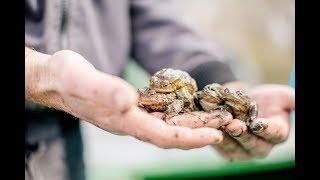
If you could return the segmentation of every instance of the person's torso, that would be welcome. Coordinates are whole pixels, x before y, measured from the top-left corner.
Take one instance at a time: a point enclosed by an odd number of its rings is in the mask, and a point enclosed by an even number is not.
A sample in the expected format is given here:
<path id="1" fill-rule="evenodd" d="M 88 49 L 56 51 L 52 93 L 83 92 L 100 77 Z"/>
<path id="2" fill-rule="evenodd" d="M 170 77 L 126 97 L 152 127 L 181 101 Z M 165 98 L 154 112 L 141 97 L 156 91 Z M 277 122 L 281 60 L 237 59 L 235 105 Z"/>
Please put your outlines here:
<path id="1" fill-rule="evenodd" d="M 67 49 L 72 50 L 80 54 L 95 66 L 99 70 L 109 74 L 118 75 L 120 74 L 128 57 L 130 49 L 130 19 L 129 2 L 125 0 L 113 1 L 115 0 L 52 0 L 48 1 L 42 0 L 26 0 L 25 19 L 25 45 L 43 53 L 53 54 L 53 53 L 63 49 Z"/>
<path id="2" fill-rule="evenodd" d="M 73 50 L 81 55 L 91 63 L 99 70 L 103 72 L 115 75 L 120 75 L 123 69 L 129 54 L 130 48 L 130 33 L 129 2 L 126 0 L 80 0 L 25 0 L 25 46 L 32 48 L 43 53 L 52 54 L 60 50 L 65 49 Z M 25 103 L 25 112 L 30 115 L 25 117 L 26 126 L 25 131 L 25 137 L 26 143 L 34 143 L 48 139 L 56 138 L 61 136 L 61 129 L 68 125 L 70 119 L 61 115 L 62 112 L 54 111 L 46 107 L 27 101 Z M 71 126 L 77 126 L 78 121 Z"/>

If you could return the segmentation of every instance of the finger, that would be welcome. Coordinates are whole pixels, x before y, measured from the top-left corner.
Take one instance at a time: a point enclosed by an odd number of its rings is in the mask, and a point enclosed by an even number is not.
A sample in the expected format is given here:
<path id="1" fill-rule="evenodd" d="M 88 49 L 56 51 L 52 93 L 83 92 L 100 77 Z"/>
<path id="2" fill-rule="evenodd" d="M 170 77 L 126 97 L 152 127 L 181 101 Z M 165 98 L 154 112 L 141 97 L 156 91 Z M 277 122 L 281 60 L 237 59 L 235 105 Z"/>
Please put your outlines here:
<path id="1" fill-rule="evenodd" d="M 229 160 L 248 160 L 253 157 L 238 143 L 238 142 L 225 132 L 223 130 L 223 137 L 224 137 L 221 143 L 213 145 L 211 146 L 215 149 L 225 158 Z"/>
<path id="2" fill-rule="evenodd" d="M 143 141 L 149 142 L 163 148 L 173 148 L 188 149 L 202 147 L 211 144 L 215 144 L 221 142 L 223 138 L 221 131 L 211 128 L 207 128 L 191 129 L 187 127 L 172 126 L 168 125 L 163 121 L 148 114 L 140 111 L 138 108 L 133 108 L 125 114 L 126 122 L 123 127 L 124 131 L 128 134 L 133 136 Z"/>
<path id="3" fill-rule="evenodd" d="M 145 108 L 138 106 L 138 108 L 142 111 L 147 113 L 147 110 Z"/>
<path id="4" fill-rule="evenodd" d="M 296 110 L 295 109 L 295 93 L 294 89 L 288 86 L 284 85 L 279 85 L 270 84 L 266 85 L 262 85 L 250 90 L 248 93 L 250 96 L 252 98 L 257 102 L 259 106 L 263 107 L 267 107 L 269 108 L 261 112 L 260 117 L 264 117 L 269 114 L 274 114 L 272 113 L 277 112 L 280 110 L 282 111 L 283 109 L 279 109 L 279 107 L 283 108 L 288 111 Z M 271 106 L 275 104 L 277 105 L 275 106 Z"/>
<path id="5" fill-rule="evenodd" d="M 149 114 L 159 119 L 163 119 L 161 120 L 165 119 L 165 113 L 161 112 L 153 112 Z"/>
<path id="6" fill-rule="evenodd" d="M 192 112 L 188 113 L 184 113 L 180 115 L 178 115 L 166 120 L 167 124 L 172 125 L 183 126 L 193 128 L 207 127 L 214 128 L 219 128 L 228 124 L 232 122 L 233 119 L 231 114 L 227 112 L 221 112 L 220 110 L 216 110 L 209 113 L 200 111 Z"/>
<path id="7" fill-rule="evenodd" d="M 257 136 L 249 132 L 246 125 L 243 121 L 237 119 L 233 119 L 235 120 L 227 126 L 225 130 L 228 134 L 234 138 L 240 145 L 252 155 L 255 157 L 261 158 L 267 156 L 272 148 L 273 146 L 272 144 Z"/>
<path id="8" fill-rule="evenodd" d="M 277 92 L 278 96 L 283 96 L 283 97 L 282 101 L 287 109 L 291 111 L 291 110 L 295 110 L 295 90 L 292 88 L 288 86 L 284 85 L 276 85 L 279 87 Z"/>
<path id="9" fill-rule="evenodd" d="M 274 144 L 280 143 L 285 141 L 288 138 L 290 130 L 290 124 L 289 120 L 290 116 L 287 114 L 282 114 L 284 115 L 273 116 L 269 118 L 258 118 L 253 121 L 250 127 L 259 127 L 261 123 L 265 127 L 261 130 L 257 129 L 256 131 L 252 131 L 253 133 L 262 138 Z"/>
<path id="10" fill-rule="evenodd" d="M 107 108 L 124 112 L 131 108 L 133 105 L 137 104 L 137 94 L 135 90 L 132 86 L 122 79 L 118 77 L 100 72 L 94 69 L 77 68 L 70 73 L 64 78 L 65 84 L 64 88 L 72 95 L 81 98 L 103 105 Z"/>

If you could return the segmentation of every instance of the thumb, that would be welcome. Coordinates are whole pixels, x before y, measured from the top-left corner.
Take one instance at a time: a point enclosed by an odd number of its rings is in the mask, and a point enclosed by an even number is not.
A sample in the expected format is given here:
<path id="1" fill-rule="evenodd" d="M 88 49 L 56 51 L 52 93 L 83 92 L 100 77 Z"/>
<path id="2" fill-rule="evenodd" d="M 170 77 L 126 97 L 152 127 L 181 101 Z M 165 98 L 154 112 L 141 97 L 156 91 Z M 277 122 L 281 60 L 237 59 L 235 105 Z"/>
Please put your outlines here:
<path id="1" fill-rule="evenodd" d="M 121 78 L 112 75 L 106 74 L 99 72 L 100 73 L 97 73 L 101 75 L 101 79 L 98 78 L 96 82 L 92 82 L 99 84 L 100 94 L 99 91 L 94 92 L 98 95 L 95 95 L 91 98 L 95 98 L 100 99 L 99 101 L 103 104 L 104 104 L 108 107 L 121 112 L 125 112 L 131 108 L 133 106 L 137 105 L 138 98 L 137 93 L 134 87 L 131 86 L 131 85 Z"/>
<path id="2" fill-rule="evenodd" d="M 289 110 L 295 110 L 295 90 L 292 88 L 288 86 L 283 85 L 279 85 L 278 92 L 279 97 L 283 97 L 282 100 L 284 107 L 285 107 Z"/>
<path id="3" fill-rule="evenodd" d="M 106 106 L 106 107 L 116 111 L 125 112 L 133 106 L 137 104 L 137 94 L 134 88 L 128 83 L 124 80 L 118 77 L 100 72 L 97 71 L 92 77 L 93 78 L 88 78 L 89 76 L 84 77 L 84 85 L 87 89 L 85 90 L 87 95 L 88 99 L 99 103 Z"/>
<path id="4" fill-rule="evenodd" d="M 285 85 L 273 84 L 264 84 L 266 85 L 261 85 L 252 89 L 248 92 L 253 99 L 260 104 L 264 106 L 263 104 L 269 105 L 273 103 L 276 103 L 282 107 L 288 110 L 295 110 L 295 90 L 289 86 Z"/>
<path id="5" fill-rule="evenodd" d="M 88 101 L 90 103 L 101 105 L 105 107 L 116 111 L 125 112 L 133 106 L 137 104 L 138 97 L 135 88 L 128 83 L 124 80 L 118 77 L 98 71 L 90 66 L 78 65 L 80 66 L 75 65 L 71 68 L 69 68 L 68 72 L 63 75 L 61 88 L 63 86 L 63 90 L 67 91 L 69 95 L 81 98 Z"/>

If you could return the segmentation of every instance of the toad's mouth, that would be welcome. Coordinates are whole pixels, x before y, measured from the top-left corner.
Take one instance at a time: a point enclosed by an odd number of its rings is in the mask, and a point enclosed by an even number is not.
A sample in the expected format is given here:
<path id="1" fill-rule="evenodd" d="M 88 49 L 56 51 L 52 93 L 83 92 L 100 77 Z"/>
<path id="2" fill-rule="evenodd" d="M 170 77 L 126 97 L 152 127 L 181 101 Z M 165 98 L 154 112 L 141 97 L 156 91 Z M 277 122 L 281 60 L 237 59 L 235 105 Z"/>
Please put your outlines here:
<path id="1" fill-rule="evenodd" d="M 166 86 L 168 87 L 162 87 L 150 86 L 150 90 L 151 89 L 157 92 L 158 93 L 170 93 L 176 90 L 172 87 Z"/>
<path id="2" fill-rule="evenodd" d="M 233 106 L 240 104 L 244 103 L 242 102 L 244 101 L 242 101 L 239 99 L 238 99 L 231 97 L 224 97 L 224 100 L 226 104 Z"/>

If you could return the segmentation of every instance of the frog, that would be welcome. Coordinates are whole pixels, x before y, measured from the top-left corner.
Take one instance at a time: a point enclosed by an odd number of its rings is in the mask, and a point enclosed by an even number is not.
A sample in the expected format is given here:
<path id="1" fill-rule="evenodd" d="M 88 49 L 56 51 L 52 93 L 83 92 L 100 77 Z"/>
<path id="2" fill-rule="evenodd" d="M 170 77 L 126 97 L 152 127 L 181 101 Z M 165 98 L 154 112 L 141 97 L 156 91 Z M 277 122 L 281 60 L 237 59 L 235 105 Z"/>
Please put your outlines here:
<path id="1" fill-rule="evenodd" d="M 223 108 L 223 100 L 221 92 L 223 90 L 221 85 L 217 83 L 212 83 L 214 84 L 209 84 L 204 87 L 201 91 L 196 91 L 197 99 L 201 107 L 205 112 L 209 112 L 216 109 L 220 109 Z"/>
<path id="2" fill-rule="evenodd" d="M 245 122 L 247 126 L 251 127 L 250 125 L 253 120 L 258 117 L 258 107 L 256 102 L 251 100 L 249 96 L 244 93 L 244 91 L 238 90 L 232 91 L 228 88 L 224 88 L 223 92 L 221 90 L 222 98 L 227 106 L 228 105 L 231 109 L 235 119 L 237 119 L 241 120 Z"/>
<path id="3" fill-rule="evenodd" d="M 220 110 L 221 112 L 222 113 L 216 116 L 223 119 L 223 118 L 228 116 L 228 112 L 231 113 L 232 113 L 230 106 L 226 105 L 222 97 L 222 93 L 223 89 L 221 85 L 217 83 L 213 83 L 205 86 L 201 91 L 197 91 L 197 97 L 198 105 L 199 103 L 201 109 L 206 112 L 211 112 L 214 110 Z M 222 130 L 225 127 L 221 127 Z"/>
<path id="4" fill-rule="evenodd" d="M 158 93 L 170 93 L 174 92 L 176 94 L 177 98 L 183 101 L 185 107 L 191 111 L 196 110 L 195 100 L 196 96 L 196 92 L 198 89 L 196 81 L 185 71 L 179 70 L 180 69 L 167 68 L 163 68 L 161 69 L 155 73 L 153 75 L 150 79 L 149 88 L 157 92 Z"/>
<path id="5" fill-rule="evenodd" d="M 184 108 L 184 104 L 183 100 L 177 98 L 177 96 L 174 92 L 168 93 L 158 93 L 154 90 L 151 89 L 147 87 L 143 87 L 145 88 L 139 88 L 138 90 L 138 94 L 139 98 L 138 103 L 139 106 L 145 108 L 148 112 L 152 112 L 156 111 L 160 112 L 164 112 L 165 115 L 164 118 L 170 118 L 177 115 L 181 112 L 187 111 Z"/>

